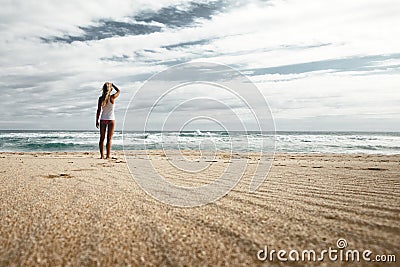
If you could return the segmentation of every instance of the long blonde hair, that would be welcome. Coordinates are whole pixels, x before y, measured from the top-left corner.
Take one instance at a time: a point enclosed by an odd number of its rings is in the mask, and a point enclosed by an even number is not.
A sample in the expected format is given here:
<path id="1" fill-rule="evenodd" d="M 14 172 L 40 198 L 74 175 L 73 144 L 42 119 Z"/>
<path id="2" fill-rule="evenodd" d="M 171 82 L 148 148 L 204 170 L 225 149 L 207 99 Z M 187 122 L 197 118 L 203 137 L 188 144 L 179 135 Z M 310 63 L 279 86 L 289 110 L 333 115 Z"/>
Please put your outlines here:
<path id="1" fill-rule="evenodd" d="M 102 103 L 102 107 L 106 106 L 106 105 L 108 102 L 108 100 L 110 96 L 110 94 L 113 88 L 112 89 L 112 84 L 108 82 L 107 82 L 103 85 L 102 92 L 102 97 L 101 95 Z"/>

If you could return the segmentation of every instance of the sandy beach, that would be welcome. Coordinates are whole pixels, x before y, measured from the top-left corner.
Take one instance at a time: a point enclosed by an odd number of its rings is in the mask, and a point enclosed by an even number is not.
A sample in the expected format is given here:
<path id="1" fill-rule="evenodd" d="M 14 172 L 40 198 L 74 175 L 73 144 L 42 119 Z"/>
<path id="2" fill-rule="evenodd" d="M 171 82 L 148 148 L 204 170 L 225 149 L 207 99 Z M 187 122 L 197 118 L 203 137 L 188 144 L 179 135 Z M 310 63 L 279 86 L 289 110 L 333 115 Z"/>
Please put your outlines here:
<path id="1" fill-rule="evenodd" d="M 149 196 L 139 187 L 130 174 L 122 152 L 116 152 L 116 160 L 100 160 L 95 152 L 60 152 L 56 153 L 0 153 L 0 221 L 0 266 L 161 266 L 242 266 L 265 265 L 290 266 L 275 259 L 271 262 L 257 259 L 257 253 L 266 246 L 271 249 L 321 250 L 336 246 L 338 238 L 346 239 L 349 249 L 371 250 L 374 254 L 394 254 L 399 262 L 400 226 L 400 155 L 277 154 L 267 179 L 255 193 L 249 193 L 246 187 L 257 159 L 245 154 L 237 154 L 237 160 L 250 160 L 243 179 L 228 195 L 213 203 L 195 208 L 177 208 L 162 203 Z M 178 177 L 160 152 L 154 151 L 150 157 L 156 167 L 166 171 L 175 180 L 190 184 L 207 182 L 230 162 L 222 156 L 212 162 L 214 169 L 197 176 Z M 340 264 L 326 260 L 322 262 L 291 262 L 291 266 L 318 265 L 335 266 Z M 143 152 L 133 152 L 132 157 L 143 157 Z M 382 266 L 395 266 L 397 263 L 381 263 Z M 366 265 L 365 261 L 348 265 Z M 380 265 L 376 262 L 367 266 Z"/>

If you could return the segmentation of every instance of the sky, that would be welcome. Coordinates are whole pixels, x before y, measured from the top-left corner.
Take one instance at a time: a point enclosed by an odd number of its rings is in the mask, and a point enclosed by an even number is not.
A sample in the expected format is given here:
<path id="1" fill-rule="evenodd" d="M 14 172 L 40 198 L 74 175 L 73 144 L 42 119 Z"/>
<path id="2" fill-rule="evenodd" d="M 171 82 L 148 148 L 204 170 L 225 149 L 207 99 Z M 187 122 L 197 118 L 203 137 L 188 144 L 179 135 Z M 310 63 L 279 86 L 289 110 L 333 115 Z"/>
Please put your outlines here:
<path id="1" fill-rule="evenodd" d="M 290 0 L 237 1 L 223 0 L 207 1 L 161 0 L 156 1 L 134 0 L 59 1 L 49 0 L 0 0 L 0 70 L 1 99 L 0 112 L 0 129 L 39 129 L 94 130 L 97 101 L 103 82 L 110 81 L 122 89 L 116 104 L 116 129 L 121 130 L 126 110 L 132 97 L 153 75 L 177 64 L 196 62 L 209 62 L 226 65 L 244 74 L 258 89 L 269 104 L 264 111 L 271 110 L 277 130 L 306 131 L 400 131 L 400 6 L 398 0 L 354 0 L 350 1 Z M 197 109 L 196 114 L 213 111 L 209 103 L 197 103 L 190 108 Z M 201 88 L 202 93 L 216 98 L 219 94 L 211 88 Z M 164 115 L 179 103 L 170 97 Z M 147 102 L 152 102 L 154 95 L 150 87 Z M 215 113 L 223 116 L 223 110 L 216 108 Z"/>

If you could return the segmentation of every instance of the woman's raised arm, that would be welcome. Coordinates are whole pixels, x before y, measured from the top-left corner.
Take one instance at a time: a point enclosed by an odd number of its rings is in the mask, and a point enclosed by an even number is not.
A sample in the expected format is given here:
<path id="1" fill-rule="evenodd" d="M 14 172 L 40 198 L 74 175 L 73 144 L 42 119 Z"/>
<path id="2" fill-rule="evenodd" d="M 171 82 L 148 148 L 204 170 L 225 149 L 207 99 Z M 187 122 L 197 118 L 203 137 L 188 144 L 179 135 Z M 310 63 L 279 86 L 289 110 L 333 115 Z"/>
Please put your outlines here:
<path id="1" fill-rule="evenodd" d="M 112 96 L 113 99 L 117 98 L 120 94 L 120 89 L 112 83 L 112 87 L 116 90 L 116 94 L 115 92 Z"/>

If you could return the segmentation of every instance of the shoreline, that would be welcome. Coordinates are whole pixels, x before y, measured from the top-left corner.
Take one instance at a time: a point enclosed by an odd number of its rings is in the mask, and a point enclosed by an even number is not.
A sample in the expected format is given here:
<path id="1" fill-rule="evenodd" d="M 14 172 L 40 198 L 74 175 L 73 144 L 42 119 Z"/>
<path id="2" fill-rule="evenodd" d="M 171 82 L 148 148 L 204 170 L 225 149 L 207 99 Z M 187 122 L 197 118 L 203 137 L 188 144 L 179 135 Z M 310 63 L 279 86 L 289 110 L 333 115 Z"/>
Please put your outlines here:
<path id="1" fill-rule="evenodd" d="M 400 162 L 400 154 L 389 154 L 377 153 L 373 154 L 369 153 L 325 153 L 293 152 L 288 152 L 266 153 L 264 152 L 262 158 L 272 163 L 272 167 L 275 163 L 275 161 L 285 157 L 313 157 L 317 158 L 326 157 L 339 158 L 341 157 L 345 159 L 350 158 L 352 159 L 363 158 L 367 159 L 376 157 L 380 158 L 384 157 L 395 158 Z M 50 157 L 54 156 L 57 158 L 64 156 L 65 158 L 72 157 L 98 159 L 100 160 L 98 151 L 50 151 L 30 152 L 0 151 L 0 158 L 5 158 L 9 156 L 27 156 L 40 157 L 45 156 Z M 198 157 L 196 158 L 201 158 L 201 153 L 197 150 L 129 150 L 125 152 L 122 150 L 113 150 L 111 154 L 112 159 L 102 159 L 105 160 L 111 160 L 114 158 L 126 160 L 126 157 L 138 155 L 146 155 L 150 157 L 153 155 L 162 155 L 169 154 L 174 156 L 181 155 L 185 156 L 190 155 Z M 253 151 L 245 152 L 236 152 L 218 151 L 215 157 L 225 157 L 223 158 L 232 157 L 232 158 L 239 157 L 259 157 L 260 154 Z M 210 156 L 211 153 L 203 155 L 203 159 Z"/>
<path id="2" fill-rule="evenodd" d="M 115 133 L 113 140 L 113 150 L 115 151 L 147 149 L 156 150 L 165 149 L 172 150 L 180 147 L 187 149 L 197 150 L 203 141 L 212 146 L 205 148 L 227 151 L 233 150 L 241 153 L 263 149 L 274 150 L 278 153 L 313 153 L 354 154 L 362 153 L 367 154 L 382 154 L 387 155 L 400 154 L 400 133 L 378 132 L 363 133 L 350 132 L 346 134 L 339 132 L 281 132 L 272 137 L 261 136 L 256 133 L 235 132 L 228 136 L 222 132 L 204 132 L 190 131 L 182 133 L 178 132 L 145 132 L 129 132 L 123 135 Z M 98 151 L 99 134 L 95 131 L 52 131 L 45 132 L 40 131 L 34 132 L 25 131 L 17 132 L 0 132 L 0 148 L 5 152 L 9 151 L 22 152 L 54 152 L 58 151 L 73 152 Z"/>
<path id="3" fill-rule="evenodd" d="M 343 156 L 400 156 L 400 153 L 389 154 L 381 153 L 365 153 L 361 152 L 347 153 L 325 152 L 283 152 L 279 151 L 271 154 L 278 155 L 319 155 L 336 156 L 334 155 Z M 98 150 L 70 150 L 66 151 L 0 151 L 0 154 L 48 154 L 84 154 L 89 154 L 87 155 L 95 154 L 99 154 Z M 134 149 L 132 150 L 125 150 L 132 153 L 141 153 L 146 152 L 150 154 L 159 153 L 164 150 L 158 149 L 139 150 Z M 229 151 L 221 150 L 217 153 L 226 154 L 230 153 L 235 154 L 258 154 L 258 152 L 252 151 Z M 181 151 L 184 153 L 191 153 L 200 151 L 198 150 L 191 150 L 167 149 L 163 151 L 176 152 Z M 124 154 L 124 150 L 117 150 L 113 149 L 111 153 Z M 212 152 L 212 150 L 203 150 L 201 151 Z M 270 154 L 272 153 L 264 152 L 264 154 Z"/>

